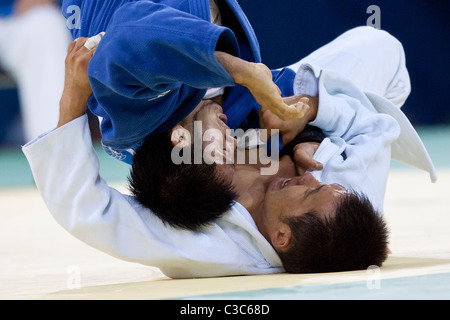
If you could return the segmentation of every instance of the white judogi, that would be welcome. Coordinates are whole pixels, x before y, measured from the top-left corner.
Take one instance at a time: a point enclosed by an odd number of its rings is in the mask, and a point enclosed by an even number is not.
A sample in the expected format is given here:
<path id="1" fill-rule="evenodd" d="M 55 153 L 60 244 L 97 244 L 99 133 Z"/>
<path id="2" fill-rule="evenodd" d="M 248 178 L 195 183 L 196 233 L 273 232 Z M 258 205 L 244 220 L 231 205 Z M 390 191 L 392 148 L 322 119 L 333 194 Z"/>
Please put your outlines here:
<path id="1" fill-rule="evenodd" d="M 435 182 L 437 178 L 434 166 L 418 134 L 400 109 L 406 101 L 411 89 L 403 48 L 400 42 L 386 32 L 369 27 L 358 27 L 347 32 L 290 67 L 297 72 L 294 88 L 295 94 L 319 95 L 319 110 L 316 120 L 309 124 L 320 127 L 329 138 L 324 140 L 313 157 L 324 164 L 324 170 L 312 172 L 316 179 L 324 183 L 338 183 L 349 189 L 364 193 L 368 196 L 375 207 L 382 211 L 389 162 L 391 158 L 429 172 L 431 181 Z M 369 119 L 373 112 L 389 115 L 396 121 L 400 128 L 398 136 L 387 125 L 387 119 L 378 123 Z M 355 110 L 352 98 L 356 99 L 365 109 Z M 353 112 L 359 113 L 354 118 L 347 115 Z M 331 108 L 326 108 L 324 104 L 330 104 Z M 352 130 L 348 130 L 349 124 L 353 126 Z M 346 121 L 356 121 L 354 125 Z M 352 157 L 356 149 L 356 158 Z M 320 79 L 317 83 L 314 78 Z M 359 147 L 354 148 L 353 143 Z"/>
<path id="2" fill-rule="evenodd" d="M 60 224 L 77 238 L 98 249 L 118 258 L 157 267 L 169 277 L 202 277 L 283 272 L 282 264 L 275 251 L 260 233 L 247 210 L 238 203 L 211 225 L 198 232 L 180 231 L 165 225 L 147 209 L 141 207 L 134 199 L 111 188 L 100 178 L 98 160 L 92 144 L 86 115 L 85 115 L 24 145 L 23 150 L 30 164 L 38 188 L 51 213 Z M 391 145 L 404 140 L 402 128 L 410 124 L 400 123 L 393 116 L 378 113 L 377 110 L 400 110 L 381 94 L 372 93 L 367 94 L 338 72 L 322 68 L 317 63 L 314 52 L 305 65 L 300 65 L 296 85 L 297 94 L 315 90 L 319 95 L 319 112 L 313 124 L 323 129 L 330 137 L 323 142 L 315 155 L 316 159 L 324 163 L 325 169 L 314 174 L 323 182 L 336 182 L 360 192 L 366 193 L 377 208 L 382 206 L 391 156 Z M 375 30 L 374 44 L 384 46 L 385 55 L 376 59 L 398 61 L 389 71 L 405 68 L 398 57 L 402 55 L 401 45 L 386 33 Z M 337 61 L 339 61 L 339 50 L 362 32 L 373 32 L 366 29 L 353 29 L 339 42 L 333 44 Z M 409 139 L 420 144 L 413 150 L 418 159 L 426 159 L 424 166 L 435 179 L 434 168 L 420 140 Z M 406 99 L 407 93 L 403 98 L 397 95 L 390 99 L 394 101 Z M 409 87 L 408 80 L 403 71 L 401 79 Z M 391 92 L 404 92 L 393 85 Z M 363 57 L 363 61 L 370 61 L 370 51 L 367 57 Z M 392 79 L 379 87 L 388 87 L 386 83 L 392 83 Z M 392 46 L 394 50 L 388 50 L 387 46 Z"/>

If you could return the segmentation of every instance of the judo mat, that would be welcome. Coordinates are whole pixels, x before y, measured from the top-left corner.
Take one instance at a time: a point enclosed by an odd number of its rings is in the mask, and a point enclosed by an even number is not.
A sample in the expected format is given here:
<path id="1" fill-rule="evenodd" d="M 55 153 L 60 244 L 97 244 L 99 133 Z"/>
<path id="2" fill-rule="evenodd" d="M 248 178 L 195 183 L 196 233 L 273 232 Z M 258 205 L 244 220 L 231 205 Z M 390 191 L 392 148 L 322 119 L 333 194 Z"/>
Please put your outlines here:
<path id="1" fill-rule="evenodd" d="M 86 245 L 72 236 L 59 226 L 49 213 L 33 183 L 25 158 L 19 150 L 0 150 L 0 202 L 1 206 L 0 243 L 0 300 L 97 300 L 102 299 L 123 300 L 133 299 L 148 300 L 282 300 L 331 299 L 380 299 L 407 300 L 450 299 L 450 126 L 418 130 L 437 167 L 438 181 L 432 184 L 427 173 L 393 162 L 389 176 L 385 204 L 385 217 L 390 229 L 390 248 L 392 252 L 381 268 L 372 267 L 367 270 L 314 274 L 283 274 L 191 279 L 169 279 L 157 269 L 116 259 Z M 126 192 L 127 167 L 112 159 L 108 159 L 99 149 L 100 162 L 102 174 L 110 184 L 121 191 Z"/>

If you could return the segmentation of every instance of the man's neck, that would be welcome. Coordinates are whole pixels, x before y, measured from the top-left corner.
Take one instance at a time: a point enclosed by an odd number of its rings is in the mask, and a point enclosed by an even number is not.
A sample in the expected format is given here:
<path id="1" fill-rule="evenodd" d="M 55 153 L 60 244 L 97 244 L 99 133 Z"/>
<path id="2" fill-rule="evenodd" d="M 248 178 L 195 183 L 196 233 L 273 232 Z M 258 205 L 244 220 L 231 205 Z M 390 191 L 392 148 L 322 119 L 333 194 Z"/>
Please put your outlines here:
<path id="1" fill-rule="evenodd" d="M 296 172 L 294 163 L 288 156 L 284 156 L 279 161 L 279 168 L 277 173 L 273 175 L 261 175 L 260 165 L 251 165 L 247 164 L 243 165 L 236 165 L 233 180 L 234 189 L 237 195 L 237 201 L 245 207 L 249 212 L 257 225 L 260 219 L 263 207 L 265 193 L 268 186 L 273 179 L 279 177 L 283 177 L 287 178 L 296 176 Z"/>

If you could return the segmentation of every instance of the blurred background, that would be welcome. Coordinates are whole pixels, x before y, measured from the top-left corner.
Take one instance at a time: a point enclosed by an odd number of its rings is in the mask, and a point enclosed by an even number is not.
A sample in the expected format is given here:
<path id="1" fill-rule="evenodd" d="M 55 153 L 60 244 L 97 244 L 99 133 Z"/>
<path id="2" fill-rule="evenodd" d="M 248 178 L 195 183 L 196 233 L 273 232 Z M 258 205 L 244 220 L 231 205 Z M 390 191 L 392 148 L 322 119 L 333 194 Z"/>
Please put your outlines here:
<path id="1" fill-rule="evenodd" d="M 339 0 L 279 0 L 239 0 L 240 4 L 250 21 L 259 40 L 263 62 L 271 68 L 279 68 L 297 61 L 351 28 L 372 23 L 395 36 L 403 43 L 412 84 L 412 92 L 403 109 L 426 143 L 432 144 L 437 150 L 450 147 L 450 92 L 449 83 L 450 66 L 448 59 L 450 48 L 450 2 L 417 0 Z M 63 70 L 65 54 L 70 38 L 57 0 L 0 0 L 0 186 L 13 186 L 33 183 L 26 161 L 19 147 L 39 133 L 49 129 L 56 123 L 60 93 L 63 85 Z M 99 154 L 102 163 L 103 173 L 109 180 L 122 179 L 128 174 L 128 167 L 113 159 L 109 159 L 99 148 Z M 438 163 L 450 163 L 442 152 L 436 155 Z M 374 4 L 380 9 L 378 13 L 367 9 Z"/>
<path id="2" fill-rule="evenodd" d="M 0 110 L 1 114 L 0 123 L 0 145 L 8 145 L 12 146 L 28 141 L 43 132 L 53 128 L 58 119 L 59 101 L 64 83 L 64 60 L 71 37 L 66 27 L 66 22 L 61 12 L 59 0 L 0 0 Z"/>
<path id="3" fill-rule="evenodd" d="M 240 4 L 254 28 L 260 44 L 263 62 L 272 68 L 277 68 L 297 61 L 351 28 L 366 24 L 372 14 L 367 12 L 367 8 L 373 4 L 380 8 L 380 27 L 394 36 L 402 42 L 406 53 L 406 61 L 412 84 L 412 93 L 402 109 L 414 125 L 427 125 L 450 124 L 450 62 L 450 2 L 433 0 L 316 0 L 309 1 L 301 0 L 240 0 Z"/>

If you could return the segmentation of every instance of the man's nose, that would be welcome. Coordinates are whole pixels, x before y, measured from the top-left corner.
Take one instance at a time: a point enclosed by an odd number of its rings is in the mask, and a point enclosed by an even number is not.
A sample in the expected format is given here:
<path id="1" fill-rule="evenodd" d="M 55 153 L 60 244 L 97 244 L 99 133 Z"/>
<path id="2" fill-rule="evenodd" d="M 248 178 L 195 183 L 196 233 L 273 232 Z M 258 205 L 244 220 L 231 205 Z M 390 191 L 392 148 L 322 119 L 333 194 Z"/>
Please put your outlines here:
<path id="1" fill-rule="evenodd" d="M 314 176 L 310 173 L 306 173 L 306 174 L 299 176 L 295 176 L 297 177 L 293 178 L 295 184 L 299 185 L 303 185 L 311 187 L 319 187 L 321 184 L 318 180 L 314 178 Z"/>
<path id="2" fill-rule="evenodd" d="M 222 106 L 213 100 L 210 100 L 214 109 L 218 112 L 221 113 L 223 113 L 223 110 Z"/>

